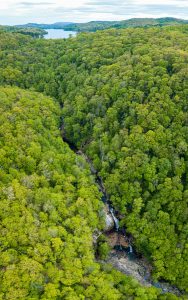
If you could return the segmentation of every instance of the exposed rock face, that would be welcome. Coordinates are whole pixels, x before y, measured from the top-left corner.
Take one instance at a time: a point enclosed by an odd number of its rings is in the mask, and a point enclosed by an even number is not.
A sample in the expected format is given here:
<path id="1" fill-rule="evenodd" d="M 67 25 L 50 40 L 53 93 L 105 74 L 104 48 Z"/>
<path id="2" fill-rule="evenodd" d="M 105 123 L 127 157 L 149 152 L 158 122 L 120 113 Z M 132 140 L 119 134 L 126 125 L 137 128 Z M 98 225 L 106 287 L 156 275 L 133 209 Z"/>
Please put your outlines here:
<path id="1" fill-rule="evenodd" d="M 115 250 L 113 250 L 110 255 L 108 259 L 108 263 L 112 264 L 114 268 L 115 268 L 121 272 L 136 279 L 141 285 L 149 287 L 154 286 L 162 290 L 163 293 L 170 293 L 174 294 L 178 296 L 181 296 L 181 292 L 175 287 L 170 285 L 169 283 L 163 282 L 158 282 L 154 283 L 152 280 L 152 268 L 150 264 L 144 259 L 137 259 L 139 258 L 130 259 L 129 256 L 123 254 L 117 254 Z"/>
<path id="2" fill-rule="evenodd" d="M 150 276 L 150 274 L 145 274 L 147 273 L 145 268 L 136 261 L 134 261 L 130 260 L 127 256 L 118 258 L 115 254 L 115 256 L 111 255 L 108 262 L 110 263 L 117 269 L 123 273 L 127 275 L 132 276 L 140 283 L 145 286 L 149 286 L 148 287 L 152 286 L 151 282 L 150 282 L 146 279 L 147 277 L 147 275 Z"/>
<path id="3" fill-rule="evenodd" d="M 105 225 L 105 227 L 104 231 L 107 232 L 113 229 L 114 227 L 114 220 L 109 210 L 109 207 L 106 205 L 104 208 Z"/>

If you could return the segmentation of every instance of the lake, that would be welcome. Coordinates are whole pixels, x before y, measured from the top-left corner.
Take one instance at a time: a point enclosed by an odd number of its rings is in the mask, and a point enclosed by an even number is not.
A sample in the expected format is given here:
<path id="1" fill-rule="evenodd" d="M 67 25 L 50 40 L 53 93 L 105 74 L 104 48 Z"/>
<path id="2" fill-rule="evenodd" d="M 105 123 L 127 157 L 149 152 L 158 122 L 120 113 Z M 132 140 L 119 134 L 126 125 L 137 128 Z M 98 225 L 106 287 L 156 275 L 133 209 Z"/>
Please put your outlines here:
<path id="1" fill-rule="evenodd" d="M 47 29 L 49 30 L 45 30 L 49 33 L 44 36 L 45 39 L 56 39 L 69 38 L 70 35 L 75 36 L 77 35 L 77 32 L 73 31 L 66 31 L 62 29 Z"/>

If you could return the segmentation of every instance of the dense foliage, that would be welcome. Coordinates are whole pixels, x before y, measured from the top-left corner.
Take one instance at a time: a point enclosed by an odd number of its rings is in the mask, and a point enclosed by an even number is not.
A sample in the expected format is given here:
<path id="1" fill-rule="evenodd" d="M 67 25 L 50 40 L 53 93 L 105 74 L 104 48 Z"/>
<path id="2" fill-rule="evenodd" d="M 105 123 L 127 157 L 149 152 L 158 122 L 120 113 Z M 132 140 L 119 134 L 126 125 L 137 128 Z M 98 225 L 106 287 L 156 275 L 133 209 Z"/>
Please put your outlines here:
<path id="1" fill-rule="evenodd" d="M 1 222 L 0 229 L 1 233 L 0 240 L 1 250 L 0 269 L 0 295 L 1 299 L 116 299 L 120 299 L 125 293 L 128 297 L 142 295 L 147 299 L 156 299 L 157 293 L 155 289 L 148 289 L 140 288 L 136 282 L 123 276 L 119 273 L 110 270 L 103 271 L 98 264 L 94 262 L 94 256 L 92 240 L 92 232 L 99 224 L 98 212 L 100 208 L 99 194 L 87 167 L 82 158 L 77 158 L 67 145 L 62 142 L 58 128 L 60 113 L 60 108 L 54 101 L 41 95 L 12 88 L 0 88 L 0 120 L 1 146 L 0 155 L 1 159 L 0 182 L 0 214 Z"/>
<path id="2" fill-rule="evenodd" d="M 121 222 L 134 237 L 136 247 L 150 259 L 154 267 L 154 277 L 167 279 L 187 292 L 188 280 L 188 229 L 187 219 L 188 215 L 187 162 L 187 108 L 188 80 L 187 65 L 188 61 L 187 26 L 181 26 L 176 28 L 112 30 L 90 34 L 81 34 L 76 38 L 54 41 L 34 40 L 20 34 L 0 33 L 0 85 L 10 85 L 42 92 L 55 98 L 63 105 L 63 121 L 67 139 L 86 152 L 104 180 L 107 191 L 116 209 L 122 216 Z M 129 299 L 133 294 L 135 299 L 173 299 L 173 295 L 161 297 L 155 289 L 140 288 L 134 281 L 110 269 L 100 270 L 100 266 L 94 262 L 94 254 L 92 242 L 92 231 L 101 224 L 97 211 L 100 211 L 100 196 L 86 164 L 80 157 L 76 159 L 75 155 L 60 138 L 58 129 L 61 110 L 57 103 L 45 96 L 12 88 L 2 89 L 0 94 L 1 122 L 0 134 L 1 148 L 1 210 L 2 228 L 1 241 L 3 256 L 1 263 L 1 294 L 3 299 L 63 299 L 125 299 Z"/>

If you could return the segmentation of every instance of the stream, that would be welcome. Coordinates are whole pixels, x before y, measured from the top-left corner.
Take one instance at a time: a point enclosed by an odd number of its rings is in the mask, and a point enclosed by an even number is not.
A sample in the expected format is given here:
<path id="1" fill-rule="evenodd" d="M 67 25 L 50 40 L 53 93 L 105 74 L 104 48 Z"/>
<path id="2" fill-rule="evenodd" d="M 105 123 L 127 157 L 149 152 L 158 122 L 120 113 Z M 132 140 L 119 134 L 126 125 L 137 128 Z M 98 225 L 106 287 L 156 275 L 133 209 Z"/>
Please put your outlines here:
<path id="1" fill-rule="evenodd" d="M 153 286 L 162 290 L 162 293 L 171 293 L 180 296 L 182 295 L 181 291 L 176 287 L 171 285 L 167 282 L 160 281 L 156 282 L 153 282 L 152 277 L 152 266 L 147 262 L 145 258 L 138 254 L 131 243 L 132 237 L 126 235 L 126 230 L 120 228 L 119 222 L 120 222 L 113 207 L 108 194 L 107 193 L 102 179 L 99 175 L 97 171 L 94 167 L 92 162 L 86 154 L 81 150 L 76 149 L 75 145 L 74 145 L 67 140 L 64 133 L 63 127 L 62 125 L 61 130 L 63 139 L 70 147 L 76 154 L 82 156 L 88 164 L 90 168 L 91 174 L 95 177 L 95 181 L 102 195 L 101 199 L 105 205 L 104 210 L 105 214 L 110 218 L 111 215 L 112 224 L 113 222 L 111 230 L 106 230 L 105 234 L 109 240 L 113 249 L 110 253 L 108 258 L 106 262 L 111 264 L 115 268 L 121 272 L 136 279 L 142 285 L 150 287 Z"/>

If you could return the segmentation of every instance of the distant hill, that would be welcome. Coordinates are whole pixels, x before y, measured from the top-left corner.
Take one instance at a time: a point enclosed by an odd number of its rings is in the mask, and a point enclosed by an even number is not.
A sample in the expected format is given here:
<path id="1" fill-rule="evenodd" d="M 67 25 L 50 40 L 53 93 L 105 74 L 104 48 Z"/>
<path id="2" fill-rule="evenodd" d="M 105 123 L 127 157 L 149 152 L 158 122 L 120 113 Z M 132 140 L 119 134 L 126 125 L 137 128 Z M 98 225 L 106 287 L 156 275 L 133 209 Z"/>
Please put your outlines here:
<path id="1" fill-rule="evenodd" d="M 93 32 L 98 30 L 102 30 L 112 28 L 119 28 L 140 27 L 163 26 L 183 24 L 188 24 L 188 20 L 179 19 L 173 18 L 168 18 L 170 17 L 166 18 L 160 18 L 156 19 L 152 18 L 133 18 L 128 20 L 118 21 L 94 21 L 86 23 L 80 23 L 67 25 L 63 28 L 66 30 L 81 31 L 88 31 Z"/>
<path id="2" fill-rule="evenodd" d="M 17 27 L 21 28 L 25 27 L 34 28 L 49 29 L 62 29 L 67 26 L 70 26 L 75 23 L 67 22 L 55 22 L 57 23 L 49 24 L 44 24 L 30 23 L 22 25 L 17 25 Z"/>
<path id="3" fill-rule="evenodd" d="M 118 21 L 93 21 L 86 23 L 79 23 L 63 22 L 59 22 L 52 24 L 42 24 L 32 23 L 16 26 L 19 27 L 25 27 L 47 29 L 61 29 L 80 32 L 94 32 L 98 30 L 102 30 L 112 28 L 119 28 L 140 27 L 163 26 L 183 24 L 188 24 L 188 20 L 179 19 L 170 17 L 165 17 L 167 18 L 156 18 L 158 19 L 150 18 L 133 18 L 128 20 Z"/>
<path id="4" fill-rule="evenodd" d="M 47 33 L 43 28 L 35 27 L 21 26 L 23 27 L 13 26 L 1 26 L 0 24 L 0 32 L 5 32 L 18 33 L 31 36 L 34 38 L 40 38 L 44 37 L 45 33 L 46 35 Z"/>

